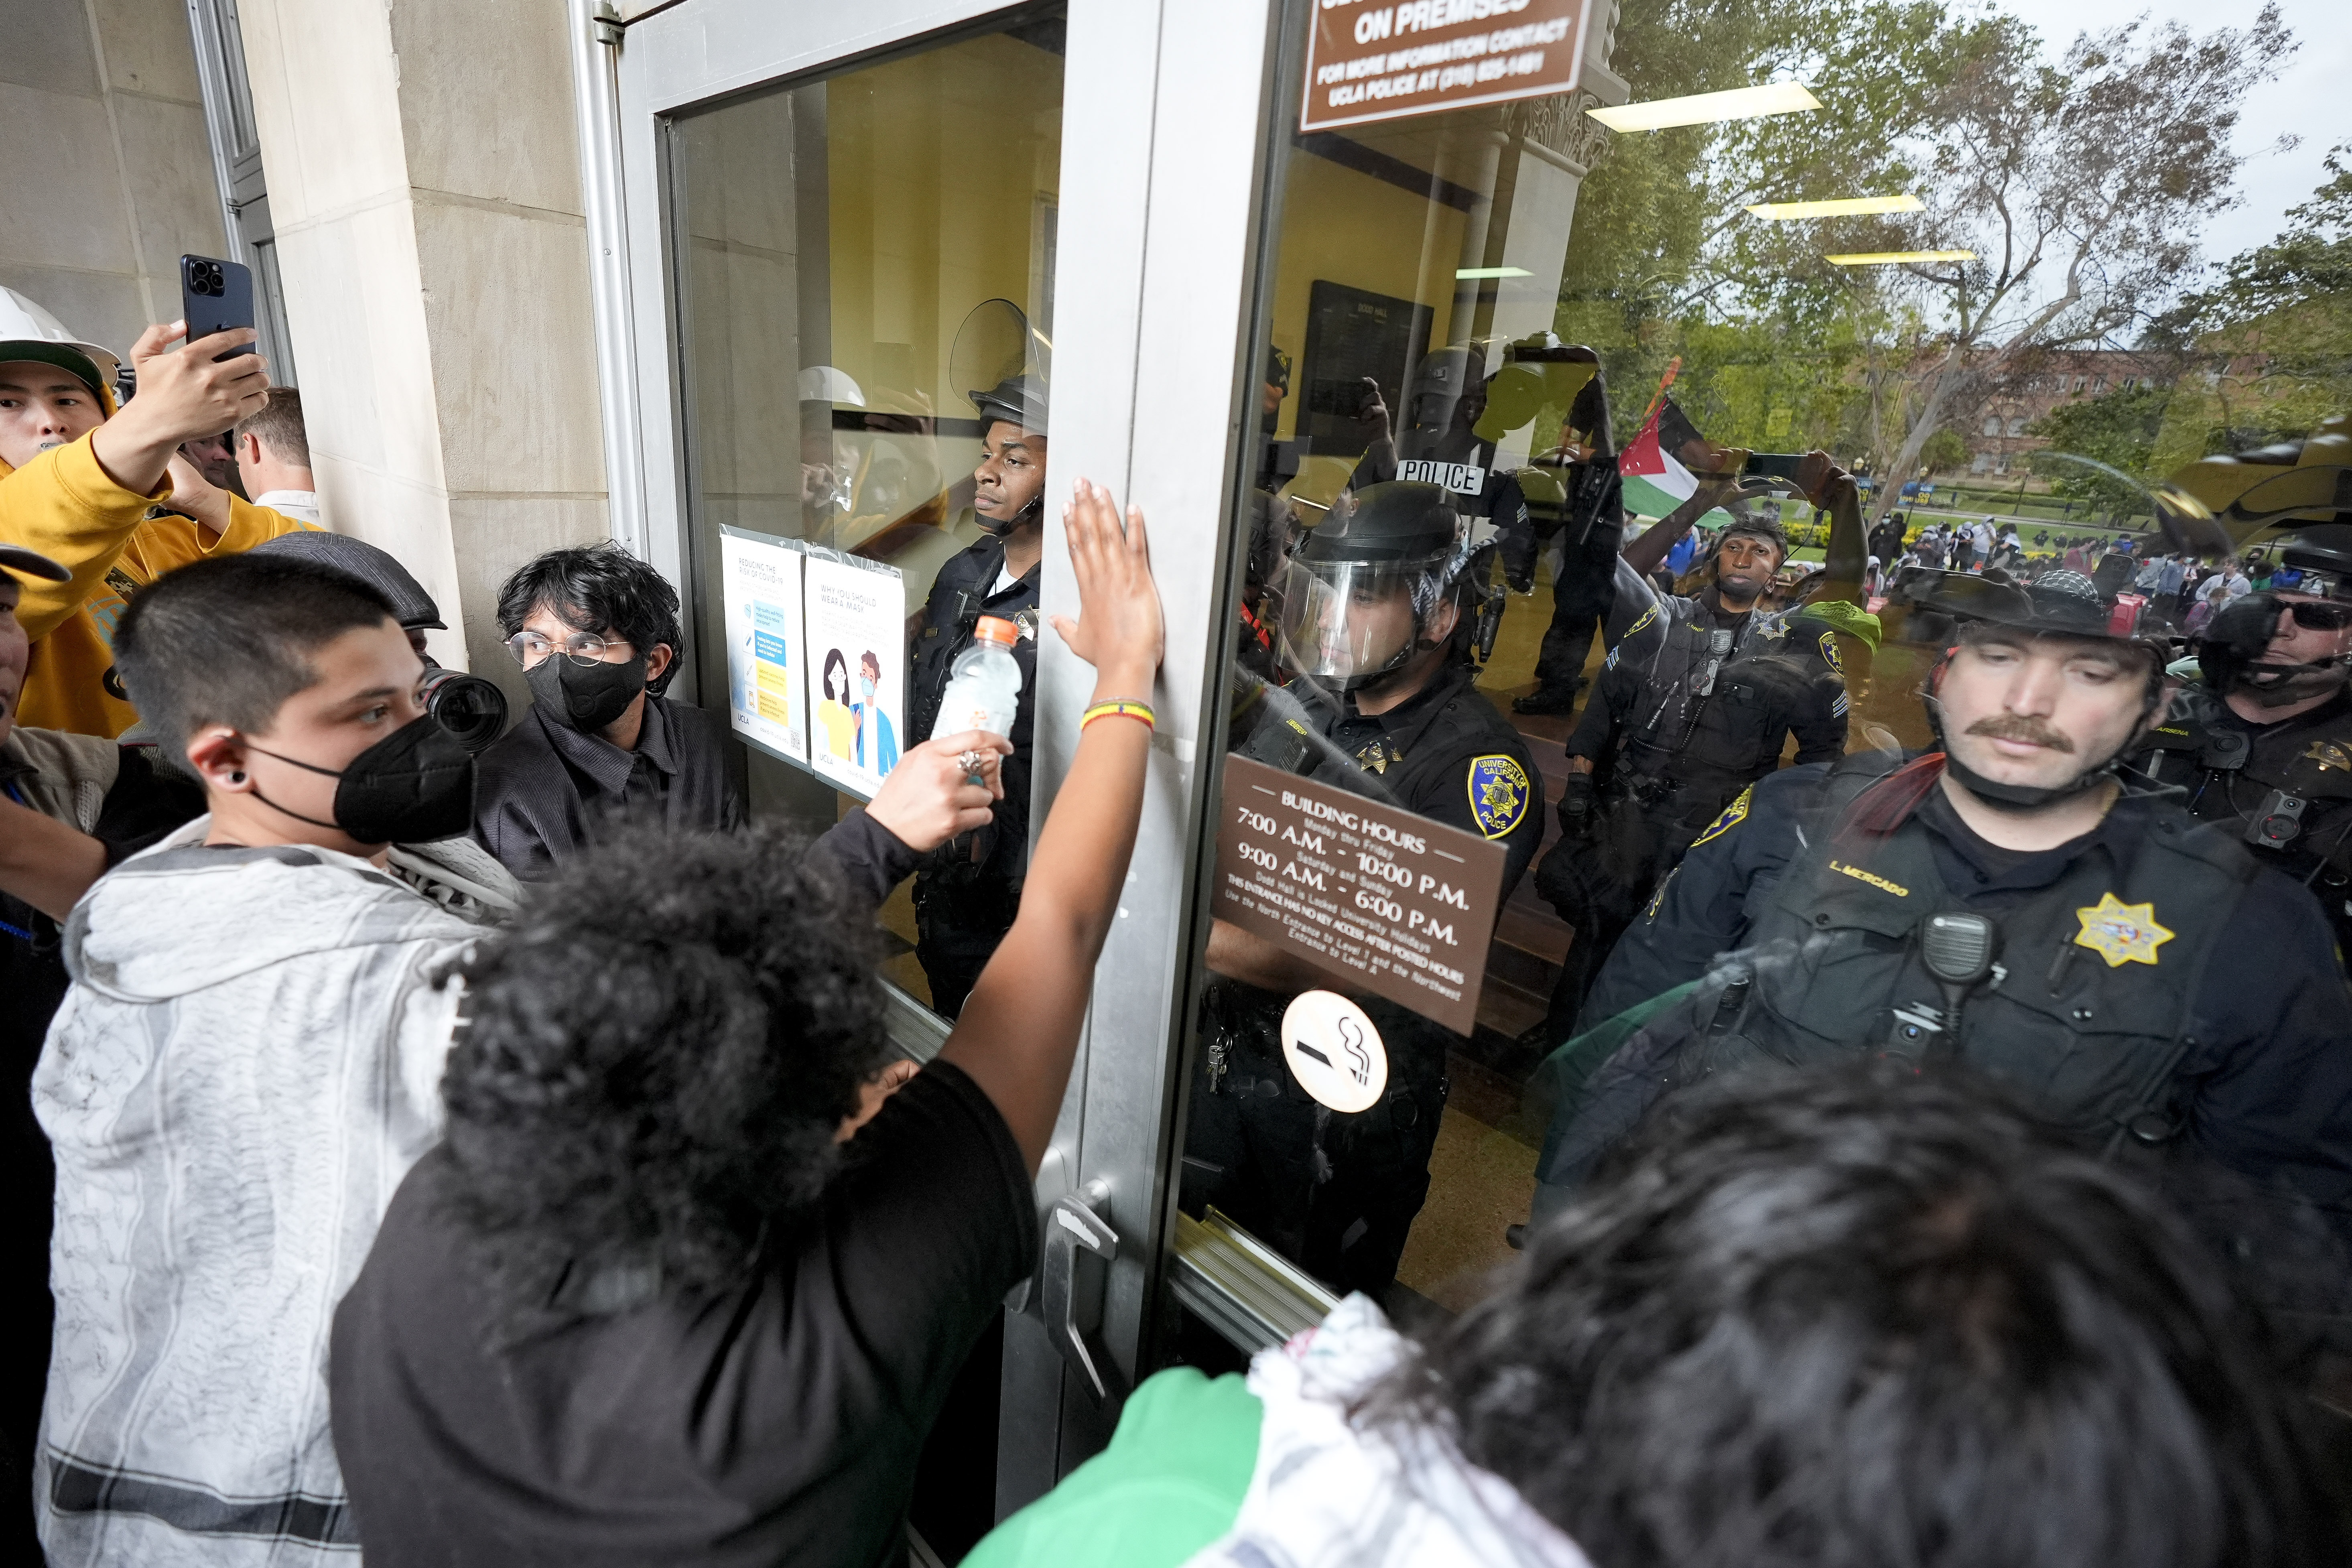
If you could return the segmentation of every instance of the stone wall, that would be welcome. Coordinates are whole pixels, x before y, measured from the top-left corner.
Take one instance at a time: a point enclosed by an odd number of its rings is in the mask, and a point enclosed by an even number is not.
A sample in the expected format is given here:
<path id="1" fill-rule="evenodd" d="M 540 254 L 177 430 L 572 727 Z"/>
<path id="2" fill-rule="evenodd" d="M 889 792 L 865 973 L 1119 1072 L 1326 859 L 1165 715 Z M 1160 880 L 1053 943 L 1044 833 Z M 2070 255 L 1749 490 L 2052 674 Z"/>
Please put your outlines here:
<path id="1" fill-rule="evenodd" d="M 145 324 L 179 315 L 178 256 L 186 252 L 220 256 L 226 247 L 218 185 L 206 132 L 187 12 L 180 0 L 5 0 L 0 5 L 0 283 L 37 300 L 79 334 L 124 354 Z"/>
<path id="2" fill-rule="evenodd" d="M 505 682 L 520 707 L 520 674 L 496 647 L 495 585 L 520 563 L 546 549 L 609 536 L 580 174 L 562 0 L 241 0 L 241 24 L 317 474 L 331 524 L 400 554 L 439 601 L 455 629 L 435 652 Z"/>

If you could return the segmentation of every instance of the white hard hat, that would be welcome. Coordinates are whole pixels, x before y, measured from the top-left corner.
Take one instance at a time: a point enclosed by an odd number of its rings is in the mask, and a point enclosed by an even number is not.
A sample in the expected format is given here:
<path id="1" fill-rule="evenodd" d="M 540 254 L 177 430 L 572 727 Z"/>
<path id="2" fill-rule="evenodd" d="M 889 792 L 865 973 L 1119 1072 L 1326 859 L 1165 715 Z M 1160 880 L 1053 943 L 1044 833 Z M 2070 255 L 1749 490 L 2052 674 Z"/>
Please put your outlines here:
<path id="1" fill-rule="evenodd" d="M 56 363 L 79 375 L 80 368 L 67 363 L 55 351 L 69 351 L 88 360 L 104 384 L 100 389 L 110 397 L 113 380 L 121 363 L 117 355 L 104 347 L 76 338 L 56 317 L 34 300 L 13 289 L 0 287 L 0 362 L 26 357 Z M 24 353 L 34 345 L 40 345 L 50 353 Z"/>
<path id="2" fill-rule="evenodd" d="M 798 395 L 802 401 L 826 402 L 840 405 L 865 407 L 866 401 L 862 390 L 853 379 L 838 368 L 828 364 L 805 367 L 798 374 Z"/>

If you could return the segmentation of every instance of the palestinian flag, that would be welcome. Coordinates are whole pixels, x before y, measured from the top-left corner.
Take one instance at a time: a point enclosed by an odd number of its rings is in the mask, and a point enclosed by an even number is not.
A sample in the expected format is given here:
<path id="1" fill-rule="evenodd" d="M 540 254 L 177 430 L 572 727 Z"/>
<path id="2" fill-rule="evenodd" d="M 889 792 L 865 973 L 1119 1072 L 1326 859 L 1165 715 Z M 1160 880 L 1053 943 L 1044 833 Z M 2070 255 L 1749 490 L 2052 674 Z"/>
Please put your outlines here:
<path id="1" fill-rule="evenodd" d="M 1633 440 L 1619 455 L 1619 471 L 1622 481 L 1623 505 L 1626 513 L 1654 520 L 1663 518 L 1696 492 L 1696 482 L 1693 475 L 1671 454 L 1663 450 L 1658 431 L 1659 415 L 1664 405 L 1662 399 Z M 1698 520 L 1700 527 L 1719 528 L 1732 521 L 1727 513 L 1719 508 L 1709 510 Z"/>

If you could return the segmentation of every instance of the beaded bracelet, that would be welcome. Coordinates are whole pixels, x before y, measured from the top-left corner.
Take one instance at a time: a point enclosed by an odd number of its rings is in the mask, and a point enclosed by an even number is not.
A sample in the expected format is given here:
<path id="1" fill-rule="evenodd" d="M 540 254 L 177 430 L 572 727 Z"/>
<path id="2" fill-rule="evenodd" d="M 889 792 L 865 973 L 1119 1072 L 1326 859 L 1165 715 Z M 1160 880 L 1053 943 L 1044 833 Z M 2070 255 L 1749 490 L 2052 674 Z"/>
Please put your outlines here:
<path id="1" fill-rule="evenodd" d="M 1145 702 L 1130 700 L 1113 700 L 1095 704 L 1084 711 L 1081 723 L 1082 730 L 1098 719 L 1106 717 L 1124 717 L 1139 720 L 1156 732 L 1156 717 L 1150 706 Z"/>

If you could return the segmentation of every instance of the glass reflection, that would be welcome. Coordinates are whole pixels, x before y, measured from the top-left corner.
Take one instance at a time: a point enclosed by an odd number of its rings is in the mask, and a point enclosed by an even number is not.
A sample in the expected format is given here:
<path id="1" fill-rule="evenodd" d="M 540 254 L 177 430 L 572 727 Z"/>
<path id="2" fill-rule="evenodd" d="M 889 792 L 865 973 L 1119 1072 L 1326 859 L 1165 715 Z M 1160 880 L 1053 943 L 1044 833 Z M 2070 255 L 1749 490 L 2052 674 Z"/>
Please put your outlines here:
<path id="1" fill-rule="evenodd" d="M 1622 1130 L 1599 1111 L 1646 1050 L 1654 1087 L 1743 1059 L 1691 1044 L 1716 1026 L 1764 1057 L 1913 1050 L 1993 1072 L 2093 1142 L 2210 1163 L 2323 1227 L 2352 1227 L 2352 1194 L 2325 1173 L 2352 1156 L 2352 1126 L 2280 1123 L 2199 1075 L 2247 1072 L 2278 1093 L 2337 1101 L 2325 1037 L 2350 1026 L 2330 921 L 2352 932 L 2352 497 L 2343 274 L 2306 264 L 2352 235 L 2352 175 L 2313 160 L 2317 193 L 2235 259 L 2193 242 L 2233 198 L 2242 155 L 2198 134 L 2298 46 L 2273 15 L 2199 34 L 2170 25 L 2068 41 L 1998 13 L 1792 6 L 1732 14 L 1675 5 L 1618 15 L 1577 93 L 1292 135 L 1276 168 L 1247 480 L 1231 752 L 1506 840 L 1512 870 L 1488 945 L 1475 1029 L 1454 1034 L 1271 941 L 1218 923 L 1188 1110 L 1183 1205 L 1223 1211 L 1331 1284 L 1460 1309 L 1521 1224 Z M 1945 732 L 1931 688 L 2080 645 L 2053 670 L 2123 683 L 2116 711 L 2035 714 L 2066 739 L 2042 757 L 2100 811 L 2050 845 L 1992 812 L 2055 810 L 1994 742 Z M 1787 850 L 1761 883 L 1725 870 L 1731 845 L 1785 839 L 1792 789 L 1823 778 L 1919 781 L 1878 850 L 1933 839 L 1916 865 Z M 1363 1113 L 1318 1104 L 1281 1058 L 1287 1001 L 1317 987 L 1355 995 L 1389 1041 L 1390 1096 Z M 1725 992 L 1728 956 L 1796 934 L 1765 919 L 1781 868 L 1916 904 L 1882 918 L 1814 886 L 1788 915 L 1872 956 L 1833 972 L 1815 957 Z M 1783 79 L 1814 89 L 1756 117 L 1612 133 L 1589 112 Z M 2197 825 L 2252 893 L 2223 895 L 2182 869 L 2140 897 L 2116 879 L 2145 843 Z M 1998 1044 L 2047 1034 L 2045 1057 L 2077 1064 L 2156 1059 L 2136 1097 L 2059 1091 Z M 2236 943 L 2292 972 L 2308 1013 L 2187 972 Z M 1529 781 L 1525 819 L 1483 818 L 1473 764 L 1504 756 Z M 2023 933 L 1970 973 L 1968 915 Z M 1707 921 L 1679 906 L 1702 881 L 1731 902 Z M 2158 918 L 2182 905 L 2236 909 L 2238 923 Z M 2029 208 L 2067 230 L 2063 247 L 2032 241 Z M 2168 998 L 2146 1024 L 2117 986 Z M 2028 110 L 2009 88 L 2063 79 Z"/>
<path id="2" fill-rule="evenodd" d="M 930 735 L 947 682 L 984 614 L 1013 622 L 1024 679 L 1003 775 L 1008 795 L 992 827 L 940 848 L 885 908 L 888 978 L 950 1016 L 1012 917 L 1025 862 L 1039 494 L 1045 469 L 1060 142 L 1062 20 L 1033 13 L 1013 27 L 677 119 L 667 137 L 687 416 L 687 489 L 702 646 L 726 647 L 719 537 L 730 528 L 886 568 L 908 616 L 854 643 L 808 650 L 806 731 L 832 760 L 883 762 Z M 755 740 L 747 748 L 753 812 L 828 825 L 853 800 Z M 719 706 L 728 677 L 723 661 L 703 661 L 706 702 Z"/>

